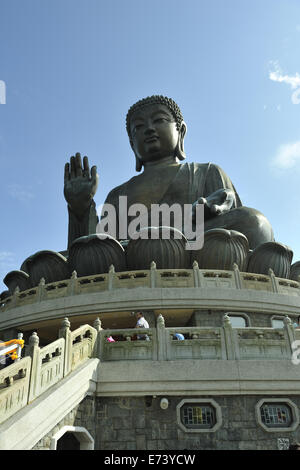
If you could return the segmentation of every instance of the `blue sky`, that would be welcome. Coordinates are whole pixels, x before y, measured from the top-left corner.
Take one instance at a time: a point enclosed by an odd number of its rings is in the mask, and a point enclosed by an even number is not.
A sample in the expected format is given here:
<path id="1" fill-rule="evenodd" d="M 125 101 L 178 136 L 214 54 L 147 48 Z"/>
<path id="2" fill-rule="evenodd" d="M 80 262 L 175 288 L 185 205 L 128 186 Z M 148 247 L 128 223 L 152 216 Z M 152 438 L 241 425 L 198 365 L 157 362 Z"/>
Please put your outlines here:
<path id="1" fill-rule="evenodd" d="M 154 94 L 162 94 L 172 97 L 181 107 L 188 129 L 185 146 L 188 162 L 213 162 L 221 166 L 233 181 L 244 205 L 258 209 L 265 214 L 273 225 L 276 240 L 290 246 L 294 252 L 293 262 L 300 260 L 300 210 L 299 206 L 300 170 L 300 2 L 296 0 L 154 0 L 150 2 L 143 0 L 0 0 L 0 80 L 6 84 L 6 104 L 0 104 L 0 145 L 1 179 L 0 192 L 1 222 L 0 239 L 0 291 L 6 288 L 1 281 L 8 271 L 19 268 L 24 259 L 39 250 L 47 249 L 59 251 L 66 248 L 68 218 L 63 192 L 64 164 L 76 151 L 88 156 L 91 164 L 97 164 L 99 176 L 99 188 L 95 198 L 97 205 L 102 204 L 109 190 L 135 175 L 135 161 L 129 145 L 125 127 L 127 109 L 138 99 Z"/>

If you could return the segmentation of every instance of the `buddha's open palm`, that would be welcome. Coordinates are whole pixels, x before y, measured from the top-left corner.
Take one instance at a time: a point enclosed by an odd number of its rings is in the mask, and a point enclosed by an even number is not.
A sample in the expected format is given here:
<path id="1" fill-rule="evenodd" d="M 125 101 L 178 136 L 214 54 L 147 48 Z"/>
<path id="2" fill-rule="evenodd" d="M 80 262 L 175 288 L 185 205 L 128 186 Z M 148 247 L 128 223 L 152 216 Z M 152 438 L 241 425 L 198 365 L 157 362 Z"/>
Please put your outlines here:
<path id="1" fill-rule="evenodd" d="M 67 202 L 73 211 L 78 217 L 82 217 L 89 206 L 96 192 L 98 185 L 98 175 L 96 166 L 93 166 L 90 171 L 88 159 L 85 155 L 83 159 L 83 166 L 80 153 L 76 153 L 75 158 L 73 155 L 70 159 L 70 163 L 66 163 L 65 167 L 64 186 L 64 195 Z"/>

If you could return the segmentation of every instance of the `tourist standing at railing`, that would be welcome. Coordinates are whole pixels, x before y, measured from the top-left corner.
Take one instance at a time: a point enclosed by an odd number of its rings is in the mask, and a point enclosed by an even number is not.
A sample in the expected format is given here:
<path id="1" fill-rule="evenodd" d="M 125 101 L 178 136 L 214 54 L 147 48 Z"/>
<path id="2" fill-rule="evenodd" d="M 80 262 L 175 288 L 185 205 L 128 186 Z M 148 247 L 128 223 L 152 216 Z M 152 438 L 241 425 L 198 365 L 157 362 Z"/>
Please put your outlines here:
<path id="1" fill-rule="evenodd" d="M 149 328 L 149 325 L 147 321 L 144 317 L 142 312 L 137 312 L 136 314 L 137 322 L 135 328 Z M 142 334 L 144 335 L 137 335 L 137 339 L 140 340 L 150 340 L 148 335 Z"/>
<path id="2" fill-rule="evenodd" d="M 298 316 L 297 319 L 297 321 L 293 323 L 294 328 L 299 329 L 300 329 L 300 316 Z"/>
<path id="3" fill-rule="evenodd" d="M 179 333 L 175 333 L 173 336 L 173 339 L 176 340 L 184 340 L 185 338 L 183 334 Z"/>

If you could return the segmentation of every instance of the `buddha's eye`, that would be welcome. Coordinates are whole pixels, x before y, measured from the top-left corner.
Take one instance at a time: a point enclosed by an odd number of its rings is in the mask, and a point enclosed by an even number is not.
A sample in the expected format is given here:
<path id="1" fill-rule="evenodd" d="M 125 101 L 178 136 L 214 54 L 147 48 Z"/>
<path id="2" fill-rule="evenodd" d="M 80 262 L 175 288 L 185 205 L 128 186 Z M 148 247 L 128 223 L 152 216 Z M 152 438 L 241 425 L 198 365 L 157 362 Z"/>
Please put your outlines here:
<path id="1" fill-rule="evenodd" d="M 137 132 L 139 130 L 143 127 L 143 124 L 138 124 L 133 127 L 133 132 Z"/>

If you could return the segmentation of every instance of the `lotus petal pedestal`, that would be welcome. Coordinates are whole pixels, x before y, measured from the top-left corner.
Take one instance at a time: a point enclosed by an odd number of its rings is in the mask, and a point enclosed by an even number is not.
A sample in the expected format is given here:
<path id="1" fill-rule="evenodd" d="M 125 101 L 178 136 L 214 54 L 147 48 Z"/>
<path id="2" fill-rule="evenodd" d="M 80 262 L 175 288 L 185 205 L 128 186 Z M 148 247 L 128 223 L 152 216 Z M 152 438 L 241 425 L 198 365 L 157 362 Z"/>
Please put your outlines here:
<path id="1" fill-rule="evenodd" d="M 267 242 L 257 247 L 251 254 L 249 258 L 248 266 L 247 271 L 253 273 L 264 274 L 268 274 L 270 268 L 272 269 L 276 277 L 284 278 L 288 278 L 290 274 L 291 264 L 293 253 L 289 247 L 280 243 L 276 242 Z"/>
<path id="2" fill-rule="evenodd" d="M 209 269 L 230 270 L 233 268 L 233 264 L 237 264 L 237 265 L 241 271 L 245 270 L 249 248 L 248 240 L 246 236 L 239 232 L 233 230 L 219 229 L 214 229 L 204 232 L 204 245 L 202 249 L 192 252 L 192 260 L 197 261 L 200 269 Z"/>
<path id="3" fill-rule="evenodd" d="M 171 227 L 146 227 L 136 234 L 139 238 L 130 240 L 126 250 L 126 257 L 128 270 L 140 270 L 149 269 L 151 262 L 154 260 L 158 269 L 186 269 L 190 267 L 190 253 L 186 248 L 187 241 L 183 234 L 178 230 Z"/>
<path id="4" fill-rule="evenodd" d="M 75 270 L 77 273 L 78 277 L 94 275 L 95 274 L 107 273 L 111 265 L 114 265 L 116 271 L 122 271 L 126 270 L 125 253 L 124 249 L 119 242 L 109 235 L 104 239 L 100 238 L 101 234 L 94 234 L 88 236 L 80 237 L 73 242 L 69 250 L 68 262 L 69 276 Z"/>
<path id="5" fill-rule="evenodd" d="M 29 274 L 30 281 L 31 287 L 37 286 L 42 278 L 45 278 L 45 283 L 49 283 L 58 281 L 69 278 L 68 274 L 67 261 L 65 257 L 59 253 L 54 251 L 47 250 L 43 250 L 38 252 L 31 256 L 26 259 L 21 266 L 21 270 Z"/>
<path id="6" fill-rule="evenodd" d="M 23 291 L 28 289 L 31 287 L 30 282 L 29 276 L 26 272 L 19 270 L 15 270 L 8 273 L 3 280 L 3 281 L 8 288 L 11 295 L 12 295 L 17 286 L 21 290 L 19 291 Z"/>

